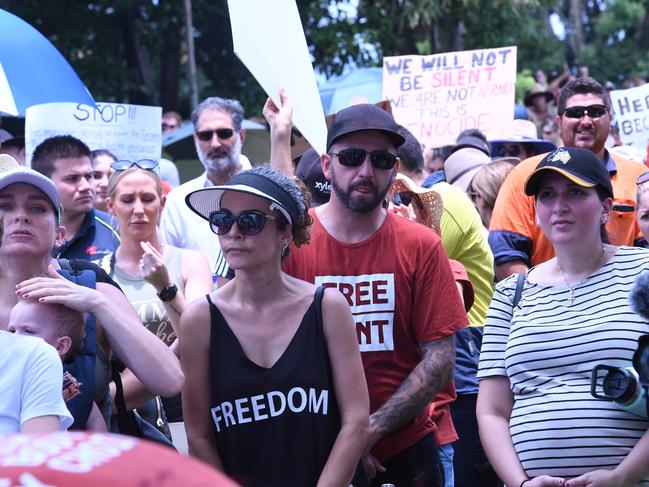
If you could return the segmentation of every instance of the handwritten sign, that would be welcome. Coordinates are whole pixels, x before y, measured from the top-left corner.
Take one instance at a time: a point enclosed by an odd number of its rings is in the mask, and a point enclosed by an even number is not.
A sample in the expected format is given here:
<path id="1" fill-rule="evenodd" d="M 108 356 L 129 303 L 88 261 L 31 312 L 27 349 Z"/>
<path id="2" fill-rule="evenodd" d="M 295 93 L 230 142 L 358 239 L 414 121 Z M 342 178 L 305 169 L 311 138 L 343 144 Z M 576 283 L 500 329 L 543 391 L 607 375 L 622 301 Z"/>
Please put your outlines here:
<path id="1" fill-rule="evenodd" d="M 416 55 L 385 57 L 383 67 L 383 94 L 391 103 L 395 119 L 409 130 L 425 145 L 435 147 L 455 143 L 458 134 L 464 130 L 474 128 L 481 130 L 489 138 L 511 131 L 514 114 L 517 47 L 509 47 L 445 53 L 424 56 Z"/>
<path id="2" fill-rule="evenodd" d="M 161 122 L 162 108 L 158 107 L 112 103 L 97 103 L 96 108 L 84 104 L 68 103 L 53 103 L 33 106 L 26 109 L 25 138 L 27 160 L 31 162 L 31 155 L 36 146 L 47 138 L 57 135 L 71 135 L 83 141 L 91 150 L 108 149 L 120 159 L 136 160 L 146 158 L 159 159 L 161 155 Z"/>
<path id="3" fill-rule="evenodd" d="M 618 122 L 620 131 L 620 135 L 624 144 L 634 146 L 642 150 L 644 150 L 649 142 L 649 84 L 645 84 L 638 87 L 622 90 L 617 90 L 610 92 L 615 118 Z"/>
<path id="4" fill-rule="evenodd" d="M 228 0 L 228 4 L 233 38 L 234 52 L 248 69 L 277 106 L 281 106 L 279 95 L 280 88 L 284 89 L 294 108 L 293 117 L 294 125 L 304 136 L 307 141 L 320 153 L 325 153 L 327 129 L 310 55 L 295 0 Z"/>

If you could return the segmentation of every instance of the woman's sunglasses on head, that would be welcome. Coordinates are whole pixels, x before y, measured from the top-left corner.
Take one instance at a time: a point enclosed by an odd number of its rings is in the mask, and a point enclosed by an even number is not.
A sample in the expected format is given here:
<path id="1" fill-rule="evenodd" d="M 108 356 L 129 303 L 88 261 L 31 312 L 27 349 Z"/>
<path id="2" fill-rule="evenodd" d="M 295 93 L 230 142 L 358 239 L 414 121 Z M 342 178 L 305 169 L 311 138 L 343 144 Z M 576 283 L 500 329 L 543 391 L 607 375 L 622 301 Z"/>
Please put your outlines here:
<path id="1" fill-rule="evenodd" d="M 196 133 L 198 139 L 204 142 L 211 141 L 215 133 L 219 139 L 226 140 L 231 138 L 234 134 L 234 130 L 229 128 L 223 128 L 221 129 L 200 131 Z"/>
<path id="2" fill-rule="evenodd" d="M 336 153 L 332 153 L 329 155 L 338 157 L 338 159 L 341 165 L 349 167 L 356 167 L 361 166 L 369 154 L 371 164 L 375 169 L 386 170 L 393 168 L 397 160 L 397 156 L 385 150 L 368 151 L 360 148 L 345 148 Z"/>
<path id="3" fill-rule="evenodd" d="M 210 213 L 209 218 L 210 229 L 217 235 L 224 235 L 228 233 L 236 221 L 240 233 L 246 236 L 251 236 L 259 234 L 263 229 L 267 220 L 277 221 L 275 216 L 256 210 L 250 210 L 244 211 L 237 215 L 232 214 L 229 210 L 218 210 Z"/>
<path id="4" fill-rule="evenodd" d="M 649 181 L 649 172 L 646 172 L 642 174 L 636 179 L 636 184 L 639 185 L 640 185 L 648 181 Z"/>
<path id="5" fill-rule="evenodd" d="M 601 117 L 608 112 L 608 108 L 606 106 L 599 104 L 592 104 L 594 105 L 582 106 L 575 106 L 569 107 L 564 110 L 562 114 L 568 118 L 575 119 L 581 119 L 586 114 L 591 118 L 595 119 Z"/>
<path id="6" fill-rule="evenodd" d="M 121 171 L 126 170 L 134 166 L 144 170 L 151 170 L 155 169 L 158 165 L 158 161 L 151 159 L 141 159 L 136 161 L 124 160 L 119 160 L 112 163 L 110 165 L 111 168 L 116 171 Z"/>

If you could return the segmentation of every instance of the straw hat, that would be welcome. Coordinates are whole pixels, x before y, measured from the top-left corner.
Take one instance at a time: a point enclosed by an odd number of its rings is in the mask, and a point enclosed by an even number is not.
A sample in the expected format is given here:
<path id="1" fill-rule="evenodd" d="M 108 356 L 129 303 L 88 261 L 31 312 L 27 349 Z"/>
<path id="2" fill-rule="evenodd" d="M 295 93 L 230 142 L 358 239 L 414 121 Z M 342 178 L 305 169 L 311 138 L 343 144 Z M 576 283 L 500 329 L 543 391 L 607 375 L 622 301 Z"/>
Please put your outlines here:
<path id="1" fill-rule="evenodd" d="M 390 201 L 395 194 L 406 192 L 413 193 L 412 205 L 418 222 L 423 224 L 429 227 L 439 235 L 441 233 L 440 222 L 443 211 L 443 202 L 441 197 L 437 192 L 432 189 L 420 187 L 416 184 L 408 177 L 398 172 L 395 181 L 391 187 L 388 194 Z"/>
<path id="2" fill-rule="evenodd" d="M 533 105 L 533 98 L 537 96 L 543 95 L 546 99 L 547 103 L 555 99 L 553 93 L 547 90 L 546 87 L 538 83 L 533 86 L 531 90 L 528 91 L 524 98 L 524 104 L 529 107 Z"/>

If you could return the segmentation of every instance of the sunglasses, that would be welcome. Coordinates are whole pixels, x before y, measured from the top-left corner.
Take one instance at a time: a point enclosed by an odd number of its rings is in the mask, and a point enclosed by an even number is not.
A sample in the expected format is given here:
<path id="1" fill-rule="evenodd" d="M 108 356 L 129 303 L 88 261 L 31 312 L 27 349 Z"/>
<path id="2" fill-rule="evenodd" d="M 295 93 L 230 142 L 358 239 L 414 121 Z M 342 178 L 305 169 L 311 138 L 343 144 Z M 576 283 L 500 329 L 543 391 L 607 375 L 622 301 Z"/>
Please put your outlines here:
<path id="1" fill-rule="evenodd" d="M 341 149 L 338 153 L 331 153 L 330 155 L 338 157 L 339 162 L 344 166 L 351 167 L 356 167 L 361 166 L 369 154 L 371 164 L 374 168 L 382 170 L 388 170 L 394 167 L 398 157 L 396 155 L 384 150 L 378 150 L 369 152 L 364 149 L 356 148 Z"/>
<path id="2" fill-rule="evenodd" d="M 151 170 L 155 169 L 158 165 L 158 161 L 151 159 L 141 159 L 136 161 L 124 160 L 119 160 L 112 163 L 110 165 L 111 168 L 116 171 L 121 171 L 126 170 L 134 166 L 136 166 L 144 170 Z"/>
<path id="3" fill-rule="evenodd" d="M 415 196 L 413 192 L 401 192 L 394 194 L 393 199 L 393 203 L 396 205 L 402 205 L 409 206 L 411 203 L 414 197 Z"/>
<path id="4" fill-rule="evenodd" d="M 234 134 L 234 130 L 229 128 L 223 128 L 221 129 L 200 131 L 196 133 L 198 139 L 204 142 L 211 141 L 215 133 L 219 139 L 225 140 L 231 138 Z"/>
<path id="5" fill-rule="evenodd" d="M 497 152 L 499 157 L 505 157 L 509 156 L 514 157 L 518 157 L 521 153 L 521 146 L 517 144 L 508 146 L 504 145 L 499 147 Z"/>
<path id="6" fill-rule="evenodd" d="M 240 233 L 246 236 L 251 236 L 259 234 L 263 229 L 267 220 L 275 221 L 278 219 L 274 216 L 257 210 L 250 210 L 244 211 L 237 215 L 233 215 L 229 210 L 218 210 L 210 213 L 209 218 L 210 229 L 217 235 L 224 235 L 228 233 L 236 221 Z"/>
<path id="7" fill-rule="evenodd" d="M 649 181 L 649 172 L 646 172 L 639 176 L 636 180 L 636 184 L 639 185 L 640 185 L 648 181 Z"/>
<path id="8" fill-rule="evenodd" d="M 567 118 L 576 119 L 581 119 L 586 114 L 591 118 L 599 118 L 608 112 L 608 108 L 606 106 L 599 104 L 595 104 L 587 106 L 573 106 L 565 109 L 563 113 Z"/>

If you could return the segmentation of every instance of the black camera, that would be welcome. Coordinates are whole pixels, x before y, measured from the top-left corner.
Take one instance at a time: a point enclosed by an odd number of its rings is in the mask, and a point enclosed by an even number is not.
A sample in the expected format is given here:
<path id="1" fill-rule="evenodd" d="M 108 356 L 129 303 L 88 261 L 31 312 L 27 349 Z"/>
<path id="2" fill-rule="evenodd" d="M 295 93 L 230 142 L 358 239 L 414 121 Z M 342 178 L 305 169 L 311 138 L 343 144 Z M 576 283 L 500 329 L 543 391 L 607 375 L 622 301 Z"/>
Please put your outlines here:
<path id="1" fill-rule="evenodd" d="M 591 384 L 591 394 L 596 398 L 614 402 L 619 407 L 632 413 L 645 418 L 649 418 L 649 334 L 644 334 L 638 340 L 638 346 L 633 356 L 632 366 L 624 368 L 614 367 L 602 364 L 595 366 L 592 373 Z M 630 295 L 631 306 L 636 313 L 644 318 L 649 320 L 649 272 L 645 272 L 638 277 Z"/>

